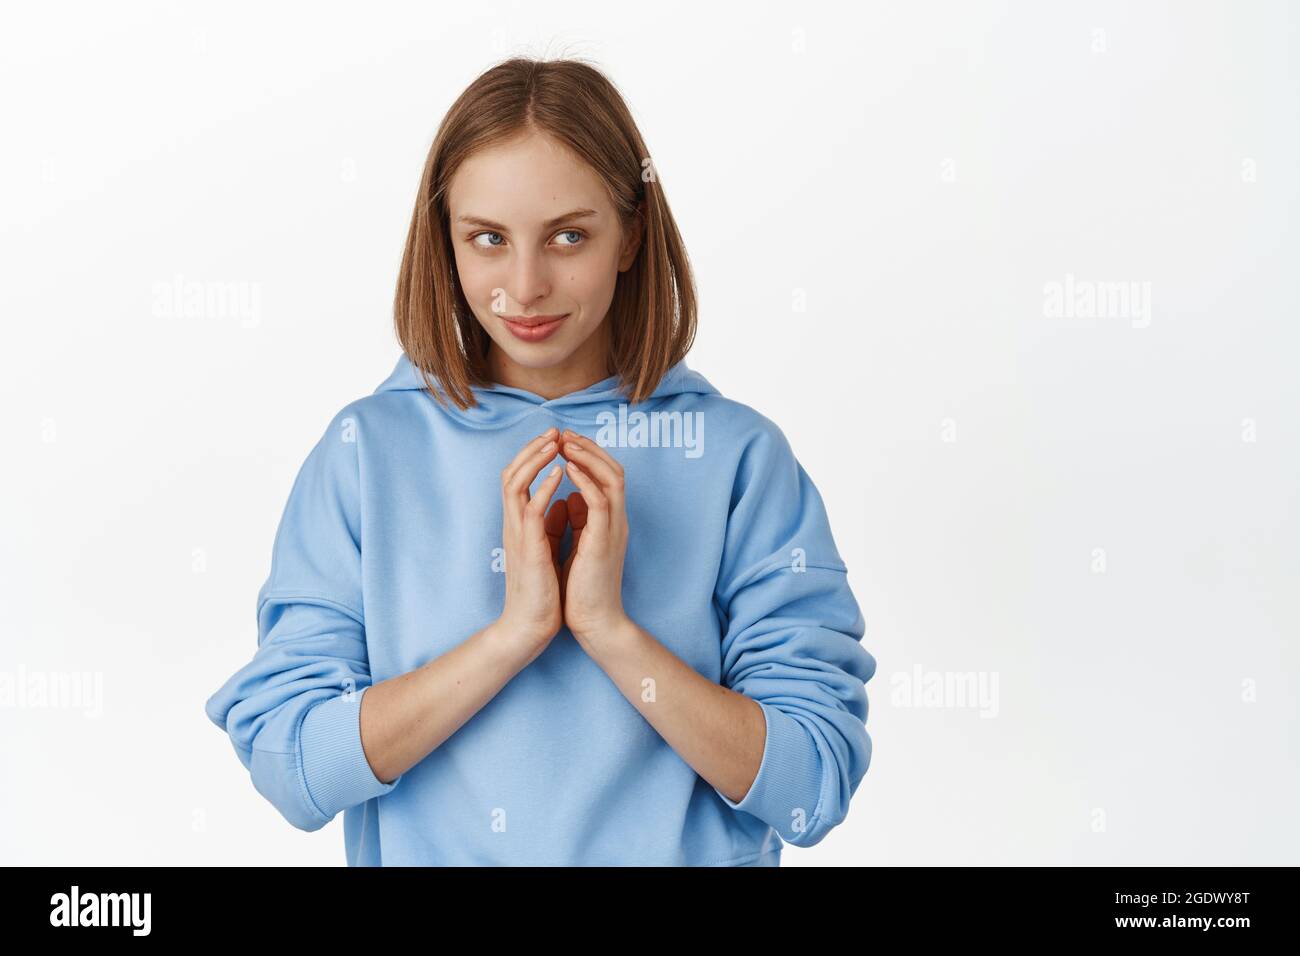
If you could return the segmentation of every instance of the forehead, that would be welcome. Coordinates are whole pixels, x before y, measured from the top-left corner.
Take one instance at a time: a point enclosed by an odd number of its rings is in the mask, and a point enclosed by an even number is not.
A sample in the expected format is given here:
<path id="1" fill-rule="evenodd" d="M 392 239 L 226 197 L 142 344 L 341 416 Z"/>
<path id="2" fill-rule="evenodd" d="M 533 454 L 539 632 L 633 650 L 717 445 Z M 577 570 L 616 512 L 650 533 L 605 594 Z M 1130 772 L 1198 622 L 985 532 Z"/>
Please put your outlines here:
<path id="1" fill-rule="evenodd" d="M 562 145 L 547 137 L 536 133 L 480 150 L 464 161 L 453 176 L 448 189 L 449 210 L 453 221 L 459 215 L 473 215 L 515 225 L 539 223 L 577 207 L 588 207 L 603 215 L 613 213 L 603 183 L 594 170 Z"/>

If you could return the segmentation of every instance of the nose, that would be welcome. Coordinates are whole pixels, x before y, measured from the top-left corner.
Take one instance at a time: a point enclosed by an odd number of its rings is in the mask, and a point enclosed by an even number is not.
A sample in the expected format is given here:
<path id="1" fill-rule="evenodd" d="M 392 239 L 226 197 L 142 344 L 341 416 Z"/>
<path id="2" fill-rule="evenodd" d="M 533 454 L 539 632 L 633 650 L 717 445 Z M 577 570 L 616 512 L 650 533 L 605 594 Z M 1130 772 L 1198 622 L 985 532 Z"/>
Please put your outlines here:
<path id="1" fill-rule="evenodd" d="M 530 309 L 534 303 L 545 299 L 550 294 L 550 283 L 547 265 L 540 254 L 530 251 L 524 251 L 515 255 L 510 266 L 509 287 L 506 291 L 519 305 L 524 312 Z"/>

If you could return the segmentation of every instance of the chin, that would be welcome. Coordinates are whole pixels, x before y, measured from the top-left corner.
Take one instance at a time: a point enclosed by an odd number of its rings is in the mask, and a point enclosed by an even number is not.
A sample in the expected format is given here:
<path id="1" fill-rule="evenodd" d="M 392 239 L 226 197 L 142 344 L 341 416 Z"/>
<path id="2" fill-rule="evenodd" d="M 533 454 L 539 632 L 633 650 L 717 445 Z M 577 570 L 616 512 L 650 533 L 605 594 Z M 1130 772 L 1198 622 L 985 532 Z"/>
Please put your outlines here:
<path id="1" fill-rule="evenodd" d="M 532 344 L 515 341 L 507 330 L 504 334 L 512 340 L 508 342 L 495 341 L 495 345 L 499 348 L 517 365 L 533 369 L 541 369 L 560 365 L 566 361 L 575 350 L 568 343 L 549 341 Z"/>

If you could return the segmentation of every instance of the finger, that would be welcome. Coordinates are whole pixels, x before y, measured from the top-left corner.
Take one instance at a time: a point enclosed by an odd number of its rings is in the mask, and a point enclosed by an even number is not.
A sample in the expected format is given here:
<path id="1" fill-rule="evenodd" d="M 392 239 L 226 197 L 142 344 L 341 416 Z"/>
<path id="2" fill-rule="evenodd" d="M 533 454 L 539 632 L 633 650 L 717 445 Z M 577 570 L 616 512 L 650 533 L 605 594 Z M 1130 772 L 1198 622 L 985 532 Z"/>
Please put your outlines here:
<path id="1" fill-rule="evenodd" d="M 503 478 L 508 474 L 512 474 L 522 463 L 529 456 L 539 447 L 546 442 L 552 440 L 558 440 L 558 427 L 552 426 L 529 441 L 518 451 L 512 460 L 502 471 Z"/>
<path id="2" fill-rule="evenodd" d="M 596 460 L 606 463 L 611 473 L 622 477 L 624 473 L 622 465 L 602 446 L 597 442 L 570 429 L 566 429 L 560 440 L 564 442 L 572 442 L 577 446 L 591 453 Z"/>
<path id="3" fill-rule="evenodd" d="M 502 494 L 517 504 L 527 505 L 530 501 L 529 488 L 541 470 L 558 452 L 558 443 L 552 440 L 540 445 L 532 454 L 528 455 L 505 481 Z"/>
<path id="4" fill-rule="evenodd" d="M 595 443 L 580 436 L 570 437 L 571 433 L 565 433 L 560 453 L 569 460 L 576 460 L 593 479 L 600 483 L 602 489 L 616 506 L 621 506 L 623 499 L 623 488 L 624 476 L 622 467 L 605 453 L 599 450 Z"/>
<path id="5" fill-rule="evenodd" d="M 587 523 L 588 511 L 585 501 L 580 493 L 575 491 L 571 493 L 566 500 L 569 524 L 573 531 L 569 559 L 566 565 L 572 562 L 573 555 L 576 554 L 582 533 Z"/>
<path id="6" fill-rule="evenodd" d="M 501 472 L 501 478 L 503 489 L 507 486 L 509 482 L 524 464 L 531 458 L 549 441 L 558 441 L 558 429 L 554 425 L 524 445 L 512 460 Z M 540 469 L 540 464 L 536 467 Z M 532 484 L 530 479 L 528 484 Z"/>
<path id="7" fill-rule="evenodd" d="M 567 470 L 571 479 L 582 494 L 586 507 L 586 518 L 583 529 L 594 531 L 600 536 L 609 528 L 609 501 L 593 478 L 577 463 L 570 461 Z"/>
<path id="8" fill-rule="evenodd" d="M 586 502 L 580 493 L 576 491 L 569 494 L 566 500 L 567 510 L 570 525 L 578 532 L 586 525 L 588 511 Z M 575 467 L 570 462 L 570 467 Z"/>
<path id="9" fill-rule="evenodd" d="M 539 486 L 537 492 L 533 494 L 524 508 L 524 514 L 525 524 L 530 527 L 536 526 L 544 528 L 544 512 L 563 476 L 563 467 L 557 463 L 547 474 L 545 478 Z"/>
<path id="10" fill-rule="evenodd" d="M 584 493 L 587 499 L 589 516 L 588 525 L 598 523 L 602 528 L 609 527 L 623 510 L 623 502 L 621 492 L 621 479 L 614 478 L 614 486 L 603 485 L 590 471 L 591 457 L 575 447 L 573 457 L 568 463 L 569 474 L 574 482 Z M 588 486 L 580 483 L 579 474 L 587 480 Z"/>
<path id="11" fill-rule="evenodd" d="M 561 497 L 553 503 L 548 512 L 544 523 L 546 534 L 551 545 L 553 561 L 559 565 L 560 551 L 564 530 L 568 521 L 567 510 L 567 500 Z"/>

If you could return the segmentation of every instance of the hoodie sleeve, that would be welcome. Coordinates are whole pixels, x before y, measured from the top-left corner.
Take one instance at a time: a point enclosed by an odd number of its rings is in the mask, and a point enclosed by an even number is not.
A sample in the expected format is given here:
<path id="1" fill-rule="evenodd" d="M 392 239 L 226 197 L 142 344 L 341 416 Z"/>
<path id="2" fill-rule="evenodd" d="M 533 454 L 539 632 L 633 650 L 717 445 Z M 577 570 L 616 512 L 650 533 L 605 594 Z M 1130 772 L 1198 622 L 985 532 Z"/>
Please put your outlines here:
<path id="1" fill-rule="evenodd" d="M 362 603 L 358 468 L 355 419 L 340 413 L 307 457 L 293 485 L 274 540 L 270 575 L 257 595 L 257 652 L 206 702 L 207 717 L 227 733 L 254 786 L 293 826 L 310 832 L 322 828 L 340 811 L 393 790 L 402 777 L 385 784 L 376 777 L 365 755 L 360 736 L 360 702 L 371 683 Z"/>
<path id="2" fill-rule="evenodd" d="M 765 717 L 766 734 L 761 766 L 748 792 L 738 803 L 717 791 L 728 806 L 754 815 L 774 828 L 784 841 L 799 846 L 813 846 L 846 817 L 851 798 L 868 769 L 872 744 L 865 727 L 868 707 L 865 684 L 874 675 L 876 661 L 861 644 L 866 624 L 847 582 L 847 569 L 835 546 L 823 501 L 777 425 L 760 416 L 761 426 L 740 458 L 715 598 L 723 615 L 722 684 L 757 701 Z"/>

